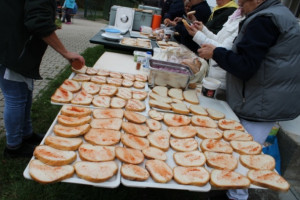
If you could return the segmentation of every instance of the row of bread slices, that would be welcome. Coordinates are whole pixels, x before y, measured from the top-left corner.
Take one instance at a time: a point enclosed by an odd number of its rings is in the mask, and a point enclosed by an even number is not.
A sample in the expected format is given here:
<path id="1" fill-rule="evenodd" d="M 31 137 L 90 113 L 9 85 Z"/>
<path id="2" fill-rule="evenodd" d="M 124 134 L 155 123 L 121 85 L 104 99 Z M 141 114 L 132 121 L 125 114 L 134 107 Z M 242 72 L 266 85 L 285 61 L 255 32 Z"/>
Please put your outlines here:
<path id="1" fill-rule="evenodd" d="M 132 81 L 137 81 L 146 82 L 147 80 L 147 76 L 143 74 L 132 74 L 116 72 L 111 71 L 102 69 L 98 69 L 84 66 L 79 70 L 75 70 L 73 67 L 72 70 L 77 74 L 96 75 L 103 77 L 108 77 L 121 79 L 121 78 Z M 83 81 L 88 81 L 91 80 L 87 78 L 83 80 Z M 78 81 L 82 81 L 82 80 L 80 80 Z"/>

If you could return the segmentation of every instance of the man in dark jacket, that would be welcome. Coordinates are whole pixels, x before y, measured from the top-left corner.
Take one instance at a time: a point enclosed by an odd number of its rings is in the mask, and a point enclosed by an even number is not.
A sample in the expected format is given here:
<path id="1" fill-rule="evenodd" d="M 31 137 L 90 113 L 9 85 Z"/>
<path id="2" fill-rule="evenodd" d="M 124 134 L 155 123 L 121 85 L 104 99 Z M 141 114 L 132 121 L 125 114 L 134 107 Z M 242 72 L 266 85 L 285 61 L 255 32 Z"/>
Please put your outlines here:
<path id="1" fill-rule="evenodd" d="M 40 64 L 48 44 L 70 62 L 80 63 L 79 69 L 85 64 L 84 58 L 76 53 L 67 51 L 55 33 L 56 27 L 54 23 L 55 19 L 56 5 L 55 0 L 19 0 L 17 1 L 0 1 L 0 21 L 3 28 L 0 33 L 0 86 L 5 99 L 4 114 L 4 122 L 6 130 L 6 147 L 3 154 L 8 157 L 31 157 L 35 146 L 40 143 L 42 137 L 33 133 L 30 115 L 32 101 L 33 79 L 41 79 L 39 72 Z"/>
<path id="2" fill-rule="evenodd" d="M 164 15 L 164 19 L 163 17 L 164 24 L 166 24 L 168 20 L 173 20 L 177 17 L 181 17 L 185 12 L 184 11 L 184 4 L 183 0 L 172 0 L 172 1 L 167 12 Z"/>

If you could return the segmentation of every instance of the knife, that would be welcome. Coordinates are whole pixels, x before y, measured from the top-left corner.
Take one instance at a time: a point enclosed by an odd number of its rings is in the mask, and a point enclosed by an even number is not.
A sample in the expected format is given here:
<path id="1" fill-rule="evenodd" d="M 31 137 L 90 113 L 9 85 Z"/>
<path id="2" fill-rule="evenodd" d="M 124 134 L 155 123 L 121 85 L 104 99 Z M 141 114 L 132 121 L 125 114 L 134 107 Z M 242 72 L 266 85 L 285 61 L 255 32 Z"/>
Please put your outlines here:
<path id="1" fill-rule="evenodd" d="M 183 18 L 186 20 L 189 25 L 192 25 L 193 23 L 191 20 L 186 17 L 187 16 L 183 14 Z"/>

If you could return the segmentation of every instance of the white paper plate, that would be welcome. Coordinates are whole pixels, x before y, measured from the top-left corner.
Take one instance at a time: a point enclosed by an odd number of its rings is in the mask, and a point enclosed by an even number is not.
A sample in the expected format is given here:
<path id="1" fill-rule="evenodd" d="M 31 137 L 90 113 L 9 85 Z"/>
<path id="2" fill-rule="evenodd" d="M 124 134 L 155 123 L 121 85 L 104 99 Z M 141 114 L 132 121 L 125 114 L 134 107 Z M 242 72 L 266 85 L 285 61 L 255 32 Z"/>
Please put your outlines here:
<path id="1" fill-rule="evenodd" d="M 112 36 L 105 33 L 102 33 L 101 36 L 108 40 L 120 40 L 124 37 L 120 35 L 116 36 Z"/>

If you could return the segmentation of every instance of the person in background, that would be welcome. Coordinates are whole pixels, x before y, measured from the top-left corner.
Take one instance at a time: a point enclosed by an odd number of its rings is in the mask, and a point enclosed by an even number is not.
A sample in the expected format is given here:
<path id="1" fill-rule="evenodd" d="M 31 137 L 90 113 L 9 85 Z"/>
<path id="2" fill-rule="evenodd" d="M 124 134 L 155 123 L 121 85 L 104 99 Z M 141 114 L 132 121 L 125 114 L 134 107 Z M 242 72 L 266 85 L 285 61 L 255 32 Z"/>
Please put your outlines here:
<path id="1" fill-rule="evenodd" d="M 172 0 L 161 0 L 162 2 L 162 9 L 161 13 L 162 19 L 162 24 L 164 19 L 165 18 L 165 14 L 169 11 L 171 3 L 172 3 Z"/>
<path id="2" fill-rule="evenodd" d="M 65 22 L 65 18 L 67 20 L 66 24 L 71 24 L 71 15 L 72 13 L 76 3 L 75 4 L 75 0 L 65 0 L 63 7 L 65 9 L 65 13 L 62 21 Z"/>
<path id="3" fill-rule="evenodd" d="M 172 22 L 170 19 L 166 25 L 169 26 L 176 26 L 178 22 L 181 22 L 182 21 L 182 17 L 176 17 Z M 185 16 L 191 9 L 191 5 L 190 0 L 185 0 L 184 3 Z"/>
<path id="4" fill-rule="evenodd" d="M 62 18 L 62 5 L 63 5 L 61 0 L 56 0 L 56 3 L 57 7 L 56 11 L 58 15 L 58 19 L 61 20 Z"/>
<path id="5" fill-rule="evenodd" d="M 172 1 L 168 10 L 164 15 L 163 19 L 163 23 L 167 26 L 171 25 L 169 23 L 169 22 L 174 20 L 177 17 L 183 17 L 181 16 L 185 13 L 184 10 L 184 0 L 172 0 Z"/>
<path id="6" fill-rule="evenodd" d="M 187 30 L 192 37 L 193 35 L 193 41 L 199 45 L 208 44 L 212 44 L 219 47 L 223 47 L 229 50 L 232 48 L 233 42 L 237 35 L 238 31 L 239 24 L 244 18 L 241 8 L 238 8 L 230 17 L 229 15 L 227 22 L 224 24 L 222 29 L 216 34 L 210 31 L 202 22 L 196 21 L 190 26 Z M 209 59 L 209 66 L 208 77 L 212 77 L 221 81 L 221 85 L 219 89 L 218 88 L 217 98 L 222 98 L 220 99 L 225 100 L 226 78 L 226 71 L 219 67 L 217 63 L 213 59 Z"/>
<path id="7" fill-rule="evenodd" d="M 202 48 L 198 50 L 200 57 L 208 59 L 213 58 L 218 64 L 222 68 L 227 71 L 227 102 L 240 119 L 247 132 L 253 135 L 254 140 L 262 144 L 266 139 L 276 121 L 292 120 L 300 115 L 300 106 L 299 102 L 300 92 L 300 48 L 296 45 L 300 43 L 300 27 L 297 20 L 289 10 L 278 0 L 240 0 L 237 2 L 247 17 L 241 23 L 239 33 L 234 42 L 232 50 L 228 50 L 224 48 L 208 44 L 202 45 Z M 228 198 L 243 200 L 248 198 L 248 190 L 229 190 L 227 193 Z"/>
<path id="8" fill-rule="evenodd" d="M 4 123 L 6 131 L 6 146 L 4 150 L 4 156 L 9 158 L 22 157 L 31 157 L 33 153 L 35 146 L 41 142 L 42 136 L 33 132 L 30 114 L 32 102 L 33 84 L 34 79 L 42 79 L 39 72 L 40 63 L 47 47 L 49 45 L 66 59 L 70 62 L 82 63 L 78 68 L 85 64 L 84 58 L 78 54 L 68 51 L 61 42 L 55 33 L 56 29 L 55 21 L 56 13 L 56 4 L 55 0 L 21 0 L 19 1 L 0 1 L 0 17 L 1 23 L 5 28 L 0 33 L 0 85 L 4 98 L 5 103 L 4 108 Z M 5 20 L 8 15 L 14 15 L 9 20 Z M 12 14 L 10 10 L 16 10 Z"/>

